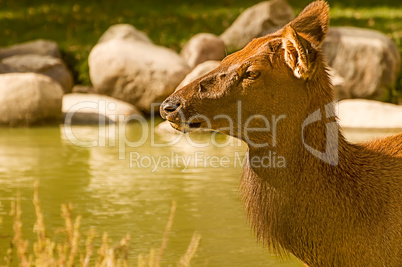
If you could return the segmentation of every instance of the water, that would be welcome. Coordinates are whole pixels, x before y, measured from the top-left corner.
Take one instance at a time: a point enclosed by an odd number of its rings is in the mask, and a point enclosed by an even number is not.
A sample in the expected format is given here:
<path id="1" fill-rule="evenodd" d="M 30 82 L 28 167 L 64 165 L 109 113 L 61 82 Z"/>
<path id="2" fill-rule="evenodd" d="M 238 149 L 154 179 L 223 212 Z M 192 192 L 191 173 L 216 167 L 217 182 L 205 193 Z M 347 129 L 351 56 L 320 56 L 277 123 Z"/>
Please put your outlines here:
<path id="1" fill-rule="evenodd" d="M 192 262 L 193 266 L 304 266 L 294 258 L 280 259 L 258 245 L 247 223 L 238 194 L 238 186 L 241 173 L 241 161 L 246 148 L 236 140 L 220 135 L 203 134 L 193 135 L 190 141 L 185 137 L 170 146 L 165 144 L 178 137 L 166 134 L 151 136 L 152 126 L 144 127 L 139 124 L 131 124 L 122 129 L 116 126 L 106 127 L 85 126 L 18 129 L 0 128 L 0 216 L 4 218 L 0 232 L 0 265 L 12 234 L 11 221 L 8 215 L 11 201 L 15 199 L 18 191 L 21 197 L 24 238 L 33 240 L 34 235 L 32 231 L 35 218 L 32 202 L 34 180 L 40 181 L 39 194 L 47 230 L 50 236 L 64 224 L 60 216 L 60 204 L 71 202 L 74 206 L 74 214 L 82 216 L 81 232 L 85 233 L 91 226 L 95 226 L 98 234 L 107 231 L 115 244 L 127 233 L 131 234 L 130 249 L 130 262 L 135 263 L 138 253 L 147 253 L 150 248 L 159 248 L 173 199 L 177 202 L 177 209 L 163 261 L 163 266 L 176 263 L 184 253 L 195 230 L 202 236 L 201 244 Z M 347 132 L 347 137 L 352 140 L 367 139 L 361 132 Z M 385 133 L 370 133 L 377 137 Z M 152 160 L 159 161 L 159 165 L 153 164 Z M 196 149 L 191 142 L 198 144 Z"/>

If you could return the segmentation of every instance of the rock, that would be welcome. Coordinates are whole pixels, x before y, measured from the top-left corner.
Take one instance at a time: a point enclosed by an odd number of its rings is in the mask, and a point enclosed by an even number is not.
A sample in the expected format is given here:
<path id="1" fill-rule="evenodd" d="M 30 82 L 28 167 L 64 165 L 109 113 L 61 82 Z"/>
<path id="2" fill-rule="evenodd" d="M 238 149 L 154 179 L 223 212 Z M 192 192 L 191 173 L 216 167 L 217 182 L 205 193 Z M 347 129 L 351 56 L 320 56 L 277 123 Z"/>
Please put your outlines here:
<path id="1" fill-rule="evenodd" d="M 17 55 L 5 58 L 0 63 L 1 64 L 0 71 L 2 73 L 10 73 L 15 72 L 19 73 L 26 72 L 32 72 L 36 73 L 43 74 L 52 78 L 59 83 L 62 87 L 64 92 L 67 93 L 71 92 L 71 89 L 73 85 L 73 80 L 72 75 L 64 63 L 61 59 L 48 56 L 39 55 L 35 54 L 26 54 L 24 55 Z"/>
<path id="2" fill-rule="evenodd" d="M 345 83 L 345 79 L 339 75 L 338 71 L 330 67 L 328 67 L 328 73 L 330 77 L 331 81 L 331 83 L 335 92 L 339 92 L 343 87 Z"/>
<path id="3" fill-rule="evenodd" d="M 205 33 L 201 33 L 192 37 L 189 41 L 183 48 L 181 52 L 182 56 L 190 67 L 193 68 L 203 62 L 210 60 L 222 60 L 226 55 L 225 45 L 222 39 L 217 36 L 213 34 Z"/>
<path id="4" fill-rule="evenodd" d="M 61 110 L 63 91 L 60 85 L 52 79 L 42 74 L 28 73 L 12 73 L 8 74 L 0 74 L 0 125 L 15 126 L 25 126 L 48 123 L 58 123 L 61 118 Z"/>
<path id="5" fill-rule="evenodd" d="M 39 39 L 39 40 L 32 41 L 24 43 L 18 44 L 8 47 L 4 48 L 0 48 L 0 59 L 8 57 L 17 55 L 34 54 L 46 56 L 50 56 L 60 58 L 60 54 L 57 43 L 52 41 Z"/>
<path id="6" fill-rule="evenodd" d="M 79 85 L 75 85 L 72 89 L 72 93 L 84 93 L 86 94 L 95 93 L 95 91 L 93 87 L 91 86 Z"/>
<path id="7" fill-rule="evenodd" d="M 90 77 L 96 93 L 108 95 L 125 101 L 134 105 L 144 113 L 148 113 L 158 112 L 158 104 L 151 106 L 152 103 L 161 103 L 168 95 L 170 95 L 191 69 L 178 54 L 172 50 L 149 43 L 130 39 L 125 39 L 115 38 L 98 44 L 94 47 L 89 56 Z"/>
<path id="8" fill-rule="evenodd" d="M 379 129 L 402 129 L 402 106 L 370 100 L 356 99 L 350 99 L 346 100 L 339 101 L 339 112 L 338 116 L 340 125 L 345 128 Z"/>
<path id="9" fill-rule="evenodd" d="M 400 68 L 400 56 L 397 46 L 385 35 L 379 32 L 371 30 L 348 27 L 332 27 L 329 31 L 324 43 L 323 48 L 328 64 L 338 72 L 340 76 L 344 78 L 345 82 L 341 89 L 335 93 L 338 99 L 353 98 L 361 98 L 381 100 L 387 95 L 389 89 L 393 87 L 396 82 Z"/>
<path id="10" fill-rule="evenodd" d="M 62 111 L 65 119 L 64 123 L 68 125 L 73 124 L 85 124 L 114 123 L 122 121 L 132 115 L 142 116 L 141 112 L 131 104 L 107 96 L 95 94 L 89 94 L 74 93 L 70 94 L 65 94 L 63 97 Z"/>
<path id="11" fill-rule="evenodd" d="M 220 65 L 220 61 L 205 61 L 197 66 L 188 74 L 186 76 L 176 88 L 175 91 L 176 91 L 200 77 L 204 75 L 218 67 Z"/>
<path id="12" fill-rule="evenodd" d="M 285 0 L 273 0 L 261 2 L 245 10 L 220 37 L 224 42 L 228 51 L 231 52 L 241 49 L 254 38 L 260 37 L 273 32 L 280 28 L 289 22 L 295 17 L 292 9 Z"/>
<path id="13" fill-rule="evenodd" d="M 152 42 L 145 33 L 136 29 L 136 28 L 129 24 L 117 24 L 108 28 L 98 41 L 98 43 L 101 43 L 109 41 L 113 39 L 118 39 L 130 41 L 138 41 L 147 43 L 152 44 Z"/>

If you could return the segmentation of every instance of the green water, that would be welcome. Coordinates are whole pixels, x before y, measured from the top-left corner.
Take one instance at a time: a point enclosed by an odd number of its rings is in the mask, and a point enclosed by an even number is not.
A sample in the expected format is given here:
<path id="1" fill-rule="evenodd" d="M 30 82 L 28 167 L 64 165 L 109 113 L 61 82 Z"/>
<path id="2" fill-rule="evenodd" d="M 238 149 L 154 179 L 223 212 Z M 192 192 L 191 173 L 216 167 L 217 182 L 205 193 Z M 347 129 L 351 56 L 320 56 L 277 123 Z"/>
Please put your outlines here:
<path id="1" fill-rule="evenodd" d="M 12 232 L 9 214 L 11 200 L 15 199 L 18 191 L 21 197 L 24 238 L 33 241 L 34 235 L 32 231 L 35 218 L 32 202 L 34 180 L 40 180 L 39 194 L 47 230 L 50 236 L 64 224 L 60 216 L 60 204 L 71 202 L 74 206 L 74 213 L 82 216 L 81 232 L 85 233 L 91 226 L 95 226 L 98 234 L 107 231 L 115 244 L 127 233 L 131 235 L 130 250 L 130 262 L 135 263 L 138 254 L 160 246 L 172 201 L 177 201 L 177 209 L 163 261 L 163 266 L 174 265 L 184 253 L 195 230 L 202 236 L 200 246 L 192 262 L 194 266 L 303 266 L 297 259 L 280 259 L 258 245 L 247 223 L 238 194 L 238 187 L 241 171 L 241 161 L 246 148 L 236 140 L 220 135 L 203 134 L 193 135 L 191 140 L 184 137 L 173 144 L 166 145 L 177 136 L 152 134 L 152 126 L 144 127 L 139 124 L 131 124 L 122 129 L 116 126 L 106 127 L 83 126 L 65 127 L 20 129 L 0 128 L 0 216 L 4 218 L 0 231 L 0 264 L 9 245 Z M 151 159 L 164 161 L 164 166 L 150 165 Z M 360 140 L 365 138 L 351 133 L 349 138 Z"/>

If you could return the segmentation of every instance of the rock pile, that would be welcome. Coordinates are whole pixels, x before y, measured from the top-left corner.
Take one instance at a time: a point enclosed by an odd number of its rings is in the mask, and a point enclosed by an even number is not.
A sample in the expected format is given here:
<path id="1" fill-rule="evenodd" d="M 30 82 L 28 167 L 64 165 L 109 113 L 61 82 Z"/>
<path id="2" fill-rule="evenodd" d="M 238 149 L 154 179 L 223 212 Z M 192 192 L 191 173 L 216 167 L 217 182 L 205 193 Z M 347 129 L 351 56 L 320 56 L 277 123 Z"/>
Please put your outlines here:
<path id="1" fill-rule="evenodd" d="M 37 40 L 35 41 L 19 44 L 6 48 L 0 49 L 0 99 L 2 112 L 0 118 L 0 124 L 10 126 L 27 126 L 48 123 L 59 123 L 61 119 L 61 107 L 63 94 L 71 91 L 73 85 L 73 81 L 71 73 L 67 68 L 65 64 L 60 58 L 60 53 L 55 42 L 44 40 Z"/>
<path id="2" fill-rule="evenodd" d="M 275 31 L 294 18 L 293 10 L 285 0 L 273 0 L 262 2 L 247 9 L 219 36 L 209 33 L 200 33 L 193 36 L 183 48 L 180 54 L 170 49 L 155 45 L 146 34 L 127 24 L 112 25 L 100 38 L 93 48 L 88 59 L 92 86 L 74 85 L 71 73 L 61 58 L 57 43 L 46 40 L 37 40 L 0 49 L 0 96 L 1 108 L 0 124 L 11 126 L 39 124 L 49 122 L 60 122 L 62 116 L 69 118 L 68 124 L 93 124 L 101 121 L 116 123 L 121 118 L 137 115 L 157 113 L 159 109 L 158 104 L 174 91 L 212 70 L 218 66 L 227 53 L 241 49 L 251 40 Z M 330 66 L 330 75 L 338 99 L 357 98 L 383 100 L 394 86 L 400 71 L 400 56 L 396 45 L 384 34 L 371 30 L 347 27 L 331 27 L 322 49 Z M 400 110 L 381 103 L 351 101 L 341 103 L 342 108 L 354 116 L 368 114 L 369 109 L 376 110 L 375 114 L 382 114 L 379 110 L 386 110 L 390 118 L 398 117 L 395 112 Z M 348 127 L 364 127 L 354 122 L 342 112 L 341 121 Z M 102 103 L 115 109 L 95 109 Z M 362 112 L 352 111 L 354 106 L 359 107 Z M 393 122 L 383 127 L 390 127 L 397 124 Z"/>

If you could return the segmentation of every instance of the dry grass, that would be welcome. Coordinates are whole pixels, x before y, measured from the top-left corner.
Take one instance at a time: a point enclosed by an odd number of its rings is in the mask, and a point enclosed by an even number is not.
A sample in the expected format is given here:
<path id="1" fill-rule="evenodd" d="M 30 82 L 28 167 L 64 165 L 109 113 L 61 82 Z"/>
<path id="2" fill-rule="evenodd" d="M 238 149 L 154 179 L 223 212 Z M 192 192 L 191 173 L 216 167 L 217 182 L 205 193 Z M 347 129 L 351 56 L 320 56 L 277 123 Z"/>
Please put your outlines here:
<path id="1" fill-rule="evenodd" d="M 17 266 L 28 267 L 32 266 L 49 267 L 57 266 L 70 267 L 75 266 L 118 267 L 135 266 L 129 263 L 129 247 L 130 235 L 125 235 L 118 244 L 112 245 L 107 233 L 103 233 L 101 245 L 99 249 L 95 250 L 94 243 L 96 236 L 94 228 L 91 228 L 85 239 L 80 231 L 81 217 L 79 216 L 73 217 L 73 206 L 70 204 L 63 204 L 61 208 L 61 216 L 64 220 L 64 228 L 59 231 L 64 233 L 65 238 L 63 242 L 58 243 L 50 238 L 47 234 L 43 214 L 40 206 L 38 190 L 38 183 L 35 183 L 33 202 L 35 208 L 36 220 L 33 230 L 36 235 L 36 239 L 31 241 L 24 239 L 22 231 L 22 217 L 20 196 L 18 195 L 16 201 L 12 201 L 10 215 L 13 221 L 13 228 L 14 234 L 9 247 L 4 258 L 4 266 Z M 148 255 L 139 254 L 138 259 L 137 266 L 144 267 L 157 267 L 161 266 L 163 255 L 167 245 L 168 236 L 172 226 L 177 203 L 173 202 L 160 249 L 151 248 Z M 178 261 L 177 266 L 184 267 L 190 266 L 190 263 L 196 252 L 200 241 L 200 235 L 195 232 L 187 250 L 183 256 Z"/>

